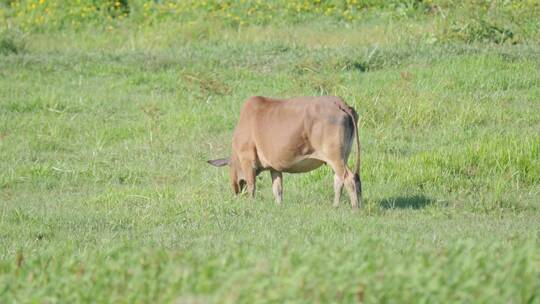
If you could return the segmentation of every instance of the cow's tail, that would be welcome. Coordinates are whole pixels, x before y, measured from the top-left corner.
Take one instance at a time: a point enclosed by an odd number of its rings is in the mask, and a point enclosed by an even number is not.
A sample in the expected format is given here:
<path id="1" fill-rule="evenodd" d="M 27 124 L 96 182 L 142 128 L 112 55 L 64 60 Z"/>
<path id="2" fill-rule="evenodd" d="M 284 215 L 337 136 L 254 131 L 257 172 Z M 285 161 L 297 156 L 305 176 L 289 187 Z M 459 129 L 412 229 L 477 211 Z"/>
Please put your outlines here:
<path id="1" fill-rule="evenodd" d="M 360 164 L 360 153 L 361 155 L 360 149 L 360 145 L 359 134 L 356 118 L 352 113 L 348 115 L 350 115 L 353 122 L 355 136 L 356 138 L 356 148 L 357 150 L 354 174 L 355 174 L 355 178 L 359 178 Z"/>

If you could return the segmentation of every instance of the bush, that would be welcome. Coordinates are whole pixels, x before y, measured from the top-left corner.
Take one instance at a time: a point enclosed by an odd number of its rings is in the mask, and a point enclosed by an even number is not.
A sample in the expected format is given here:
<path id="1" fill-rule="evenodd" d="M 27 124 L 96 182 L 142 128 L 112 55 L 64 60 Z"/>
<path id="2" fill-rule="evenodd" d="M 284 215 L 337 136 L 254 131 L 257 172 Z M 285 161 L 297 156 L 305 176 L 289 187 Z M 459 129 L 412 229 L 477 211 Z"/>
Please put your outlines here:
<path id="1" fill-rule="evenodd" d="M 460 40 L 468 43 L 477 42 L 502 44 L 508 41 L 512 42 L 516 42 L 514 32 L 510 29 L 490 22 L 483 19 L 471 19 L 461 22 L 454 22 L 446 32 L 447 39 L 454 40 Z"/>
<path id="2" fill-rule="evenodd" d="M 538 36 L 540 13 L 540 2 L 536 1 L 504 1 L 500 0 L 490 1 L 472 0 L 456 6 L 452 9 L 446 9 L 449 13 L 442 24 L 438 39 L 444 41 L 460 41 L 468 43 L 493 43 L 497 44 L 510 43 L 514 44 L 532 40 L 538 41 L 539 35 Z"/>
<path id="3" fill-rule="evenodd" d="M 18 54 L 24 52 L 26 44 L 22 34 L 13 30 L 4 30 L 0 32 L 0 55 Z"/>

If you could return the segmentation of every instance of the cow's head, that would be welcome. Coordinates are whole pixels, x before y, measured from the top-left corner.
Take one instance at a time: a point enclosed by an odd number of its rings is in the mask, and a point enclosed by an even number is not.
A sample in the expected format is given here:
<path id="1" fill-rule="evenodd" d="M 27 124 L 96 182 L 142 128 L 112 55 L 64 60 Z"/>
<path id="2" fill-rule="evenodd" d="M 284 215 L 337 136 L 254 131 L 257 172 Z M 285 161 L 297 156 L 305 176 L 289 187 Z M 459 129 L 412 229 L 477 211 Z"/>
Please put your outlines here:
<path id="1" fill-rule="evenodd" d="M 229 158 L 223 158 L 206 161 L 212 165 L 218 167 L 222 167 L 228 165 L 229 167 L 230 184 L 232 189 L 235 194 L 239 194 L 244 188 L 246 184 L 245 178 L 238 161 L 236 157 Z"/>

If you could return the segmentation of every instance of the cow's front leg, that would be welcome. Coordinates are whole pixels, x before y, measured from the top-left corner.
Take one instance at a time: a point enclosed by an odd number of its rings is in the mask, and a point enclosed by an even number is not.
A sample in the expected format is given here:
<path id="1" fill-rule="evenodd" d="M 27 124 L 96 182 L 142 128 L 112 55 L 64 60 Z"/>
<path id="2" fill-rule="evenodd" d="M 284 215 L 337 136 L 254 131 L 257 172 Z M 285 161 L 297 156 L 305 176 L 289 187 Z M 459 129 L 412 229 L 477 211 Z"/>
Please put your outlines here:
<path id="1" fill-rule="evenodd" d="M 245 180 L 247 185 L 247 190 L 251 198 L 255 198 L 256 182 L 256 174 L 255 169 L 252 162 L 250 161 L 243 161 L 241 165 L 242 166 L 242 170 L 245 176 Z"/>
<path id="2" fill-rule="evenodd" d="M 282 200 L 282 173 L 278 171 L 271 170 L 272 186 L 274 196 L 277 204 L 281 204 Z"/>

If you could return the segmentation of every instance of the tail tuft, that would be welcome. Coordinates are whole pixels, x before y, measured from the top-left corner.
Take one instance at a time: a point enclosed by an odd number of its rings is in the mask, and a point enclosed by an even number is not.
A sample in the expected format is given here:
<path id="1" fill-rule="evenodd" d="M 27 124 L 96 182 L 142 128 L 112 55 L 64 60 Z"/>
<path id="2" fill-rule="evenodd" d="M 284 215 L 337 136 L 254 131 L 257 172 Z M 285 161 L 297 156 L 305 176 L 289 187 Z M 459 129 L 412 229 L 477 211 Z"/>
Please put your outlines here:
<path id="1" fill-rule="evenodd" d="M 354 174 L 354 178 L 355 184 L 356 184 L 358 188 L 358 192 L 361 194 L 362 193 L 362 189 L 360 177 L 358 173 L 356 173 Z"/>

